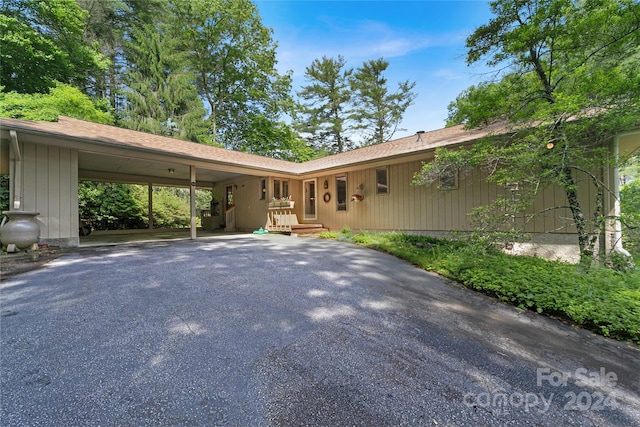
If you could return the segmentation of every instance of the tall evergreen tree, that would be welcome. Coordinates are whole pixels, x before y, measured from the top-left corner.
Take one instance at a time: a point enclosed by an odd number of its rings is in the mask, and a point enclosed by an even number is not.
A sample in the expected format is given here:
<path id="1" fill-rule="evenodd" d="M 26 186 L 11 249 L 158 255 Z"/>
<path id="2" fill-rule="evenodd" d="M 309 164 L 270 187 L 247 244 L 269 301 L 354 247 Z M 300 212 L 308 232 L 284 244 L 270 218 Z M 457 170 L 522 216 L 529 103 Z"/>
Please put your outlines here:
<path id="1" fill-rule="evenodd" d="M 301 114 L 296 123 L 296 129 L 304 135 L 317 150 L 329 153 L 340 153 L 353 147 L 350 135 L 349 118 L 351 113 L 352 103 L 352 96 L 349 86 L 349 79 L 353 72 L 352 68 L 346 68 L 346 61 L 341 55 L 334 59 L 323 56 L 322 59 L 315 59 L 310 66 L 306 68 L 305 76 L 309 84 L 303 87 L 297 94 L 303 101 Z"/>
<path id="2" fill-rule="evenodd" d="M 174 32 L 171 22 L 152 24 L 142 23 L 132 29 L 129 35 L 129 39 L 125 44 L 125 54 L 128 66 L 124 76 L 126 105 L 122 122 L 124 126 L 133 129 L 195 141 L 206 142 L 205 110 L 195 87 L 195 76 L 188 69 L 188 54 L 182 50 L 182 43 Z"/>
<path id="3" fill-rule="evenodd" d="M 383 73 L 389 67 L 389 62 L 379 57 L 379 59 L 366 61 L 361 67 L 357 69 L 350 80 L 350 85 L 353 92 L 355 105 L 352 116 L 356 124 L 354 128 L 363 131 L 365 144 L 378 144 L 390 140 L 397 130 L 405 111 L 412 103 L 416 96 L 412 91 L 415 86 L 415 82 L 406 81 L 398 83 L 398 91 L 390 92 L 388 82 Z"/>
<path id="4" fill-rule="evenodd" d="M 99 50 L 108 60 L 108 66 L 96 74 L 87 84 L 85 92 L 100 99 L 108 99 L 113 112 L 119 113 L 118 95 L 122 85 L 121 79 L 122 63 L 123 59 L 122 54 L 123 35 L 127 22 L 124 15 L 125 5 L 119 0 L 77 0 L 79 6 L 88 12 L 87 26 L 83 36 L 84 41 L 90 45 L 96 45 Z"/>

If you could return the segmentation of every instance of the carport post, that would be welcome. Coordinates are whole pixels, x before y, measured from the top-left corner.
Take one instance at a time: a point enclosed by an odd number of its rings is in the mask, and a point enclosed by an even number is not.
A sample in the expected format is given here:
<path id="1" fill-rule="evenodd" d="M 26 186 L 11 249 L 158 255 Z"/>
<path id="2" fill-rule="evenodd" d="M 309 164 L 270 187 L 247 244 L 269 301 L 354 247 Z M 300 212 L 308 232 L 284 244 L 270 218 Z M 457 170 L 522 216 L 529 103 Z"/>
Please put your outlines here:
<path id="1" fill-rule="evenodd" d="M 149 222 L 148 227 L 149 229 L 153 229 L 153 185 L 150 181 L 148 184 L 148 214 Z"/>
<path id="2" fill-rule="evenodd" d="M 194 240 L 196 239 L 196 177 L 196 170 L 195 166 L 190 166 L 190 211 L 191 215 L 190 228 L 190 238 Z"/>

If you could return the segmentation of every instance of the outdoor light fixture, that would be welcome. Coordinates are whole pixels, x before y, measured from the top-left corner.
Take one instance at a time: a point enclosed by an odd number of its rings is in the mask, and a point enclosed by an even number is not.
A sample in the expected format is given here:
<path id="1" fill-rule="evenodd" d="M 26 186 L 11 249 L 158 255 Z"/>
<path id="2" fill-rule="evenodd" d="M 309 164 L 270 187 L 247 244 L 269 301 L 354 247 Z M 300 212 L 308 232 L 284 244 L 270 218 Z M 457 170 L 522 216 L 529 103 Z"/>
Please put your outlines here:
<path id="1" fill-rule="evenodd" d="M 415 133 L 419 136 L 418 137 L 416 142 L 422 141 L 422 137 L 421 139 L 423 133 L 425 133 L 425 131 L 418 131 Z"/>
<path id="2" fill-rule="evenodd" d="M 169 167 L 168 172 L 171 174 L 175 173 L 175 169 L 174 168 L 170 168 Z"/>

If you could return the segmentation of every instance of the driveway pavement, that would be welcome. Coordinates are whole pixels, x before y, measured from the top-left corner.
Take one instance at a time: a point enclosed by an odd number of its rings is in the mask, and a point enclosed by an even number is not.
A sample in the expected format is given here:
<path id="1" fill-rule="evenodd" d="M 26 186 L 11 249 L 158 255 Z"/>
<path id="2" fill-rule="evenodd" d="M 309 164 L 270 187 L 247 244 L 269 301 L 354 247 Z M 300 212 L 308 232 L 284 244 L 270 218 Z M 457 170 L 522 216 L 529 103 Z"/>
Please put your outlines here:
<path id="1" fill-rule="evenodd" d="M 151 243 L 103 248 L 62 256 L 36 271 L 17 275 L 0 284 L 1 345 L 0 350 L 0 426 L 141 426 L 281 425 L 576 426 L 640 426 L 640 352 L 637 346 L 616 342 L 506 305 L 450 283 L 385 254 L 339 242 L 278 236 L 237 235 L 196 241 Z"/>

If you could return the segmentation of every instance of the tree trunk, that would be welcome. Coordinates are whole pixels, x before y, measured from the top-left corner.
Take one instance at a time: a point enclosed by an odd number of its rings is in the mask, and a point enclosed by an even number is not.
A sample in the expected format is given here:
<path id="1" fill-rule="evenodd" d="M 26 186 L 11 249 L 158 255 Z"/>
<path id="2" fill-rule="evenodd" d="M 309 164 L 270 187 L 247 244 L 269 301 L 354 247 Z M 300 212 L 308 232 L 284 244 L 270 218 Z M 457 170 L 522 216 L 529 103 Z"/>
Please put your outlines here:
<path id="1" fill-rule="evenodd" d="M 568 166 L 564 166 L 561 178 L 575 225 L 577 230 L 580 255 L 580 266 L 587 271 L 588 271 L 593 261 L 594 255 L 595 238 L 590 239 L 586 220 L 580 203 L 577 194 L 575 180 L 573 176 L 572 169 Z"/>

